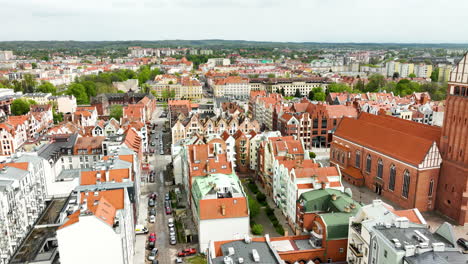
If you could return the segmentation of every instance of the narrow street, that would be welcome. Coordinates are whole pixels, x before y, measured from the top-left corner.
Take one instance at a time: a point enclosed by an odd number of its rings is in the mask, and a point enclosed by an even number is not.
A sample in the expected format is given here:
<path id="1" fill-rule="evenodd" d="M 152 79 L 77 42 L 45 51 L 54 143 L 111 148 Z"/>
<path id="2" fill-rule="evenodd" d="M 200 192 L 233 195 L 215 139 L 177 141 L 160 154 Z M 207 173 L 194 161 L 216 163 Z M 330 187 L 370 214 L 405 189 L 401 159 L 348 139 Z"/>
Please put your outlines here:
<path id="1" fill-rule="evenodd" d="M 155 149 L 154 153 L 147 158 L 150 165 L 150 170 L 154 170 L 155 174 L 154 182 L 150 182 L 148 177 L 141 182 L 141 202 L 140 211 L 138 217 L 138 223 L 147 227 L 150 233 L 156 233 L 156 246 L 159 250 L 157 258 L 160 263 L 175 263 L 175 258 L 177 251 L 181 249 L 183 245 L 177 245 L 173 246 L 169 244 L 169 238 L 167 221 L 172 215 L 166 215 L 164 205 L 165 194 L 171 190 L 172 185 L 167 186 L 165 181 L 164 172 L 167 166 L 171 161 L 170 155 L 160 155 L 160 141 L 164 124 L 167 119 L 158 117 L 163 112 L 159 109 L 155 113 L 153 119 L 157 125 L 156 129 L 156 133 L 150 135 L 148 142 L 150 147 Z M 148 254 L 147 245 L 148 234 L 144 235 L 136 235 L 134 264 L 150 263 L 147 259 Z M 148 204 L 148 198 L 149 194 L 154 192 L 157 194 L 156 205 L 156 223 L 149 223 Z M 165 141 L 163 147 L 165 154 L 168 154 L 167 142 Z M 155 146 L 151 146 L 151 142 L 155 142 Z M 158 134 L 158 139 L 155 138 Z"/>

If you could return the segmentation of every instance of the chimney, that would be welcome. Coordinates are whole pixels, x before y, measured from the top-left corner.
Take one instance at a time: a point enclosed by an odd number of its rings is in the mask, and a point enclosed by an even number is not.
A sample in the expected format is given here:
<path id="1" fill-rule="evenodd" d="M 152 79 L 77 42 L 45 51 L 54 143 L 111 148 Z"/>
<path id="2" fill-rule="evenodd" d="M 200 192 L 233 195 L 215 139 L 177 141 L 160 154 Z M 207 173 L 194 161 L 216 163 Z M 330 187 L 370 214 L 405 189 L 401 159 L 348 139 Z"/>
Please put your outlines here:
<path id="1" fill-rule="evenodd" d="M 321 189 L 324 190 L 326 189 L 326 184 L 327 183 L 323 182 L 321 184 Z M 333 200 L 333 196 L 332 194 L 332 198 Z"/>
<path id="2" fill-rule="evenodd" d="M 109 176 L 109 170 L 106 170 L 105 172 L 105 176 L 106 182 L 108 182 L 110 177 Z"/>
<path id="3" fill-rule="evenodd" d="M 221 205 L 221 213 L 224 217 L 226 214 L 226 207 L 223 203 L 223 205 Z"/>
<path id="4" fill-rule="evenodd" d="M 351 208 L 349 206 L 345 206 L 344 209 L 344 210 L 346 213 L 350 213 L 351 212 Z"/>
<path id="5" fill-rule="evenodd" d="M 331 198 L 334 202 L 337 198 L 336 194 L 332 194 L 331 197 Z"/>
<path id="6" fill-rule="evenodd" d="M 353 203 L 351 203 L 350 206 L 351 209 L 355 209 L 356 207 L 357 206 Z"/>

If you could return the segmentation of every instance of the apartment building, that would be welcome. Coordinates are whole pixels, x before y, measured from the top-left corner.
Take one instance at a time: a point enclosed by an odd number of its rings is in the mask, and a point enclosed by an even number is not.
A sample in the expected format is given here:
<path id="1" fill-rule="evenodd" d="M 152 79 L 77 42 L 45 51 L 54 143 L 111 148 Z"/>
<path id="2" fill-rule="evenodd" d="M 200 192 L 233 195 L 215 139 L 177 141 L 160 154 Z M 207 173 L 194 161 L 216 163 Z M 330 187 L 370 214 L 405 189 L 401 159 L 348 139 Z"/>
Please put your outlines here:
<path id="1" fill-rule="evenodd" d="M 258 123 L 262 125 L 265 129 L 270 130 L 276 130 L 276 128 L 278 113 L 281 111 L 283 98 L 280 94 L 276 93 L 272 93 L 265 97 L 256 97 L 255 106 L 253 114 L 253 119 L 258 121 Z"/>
<path id="2" fill-rule="evenodd" d="M 148 83 L 154 93 L 155 98 L 160 100 L 164 99 L 171 98 L 178 100 L 184 99 L 189 100 L 201 99 L 203 95 L 202 85 L 198 79 L 186 76 L 182 77 L 178 77 L 174 75 L 165 74 L 156 76 L 154 81 Z"/>
<path id="3" fill-rule="evenodd" d="M 230 135 L 234 135 L 239 129 L 244 133 L 248 133 L 252 131 L 257 132 L 261 129 L 258 122 L 243 115 L 227 117 L 221 116 L 210 118 L 203 118 L 198 114 L 193 114 L 183 119 L 176 120 L 175 124 L 171 127 L 172 133 L 172 144 L 196 134 L 201 135 L 211 135 L 215 134 L 220 135 L 226 130 Z"/>
<path id="4" fill-rule="evenodd" d="M 328 147 L 330 143 L 334 129 L 336 128 L 341 121 L 343 117 L 356 118 L 358 114 L 356 109 L 352 106 L 338 105 L 329 105 L 320 103 L 316 104 L 312 103 L 305 98 L 303 98 L 300 103 L 295 103 L 288 109 L 284 110 L 278 114 L 278 119 L 277 128 L 284 136 L 295 136 L 303 141 L 306 149 L 311 149 L 314 147 Z"/>
<path id="5" fill-rule="evenodd" d="M 22 96 L 25 97 L 25 98 L 33 100 L 37 103 L 41 105 L 48 104 L 49 102 L 49 98 L 53 95 L 50 93 L 27 93 Z"/>
<path id="6" fill-rule="evenodd" d="M 215 97 L 224 97 L 240 99 L 245 99 L 249 97 L 251 88 L 250 86 L 249 79 L 238 76 L 227 76 L 229 77 L 216 79 L 213 86 L 213 92 Z"/>
<path id="7" fill-rule="evenodd" d="M 273 200 L 277 206 L 281 209 L 289 224 L 295 231 L 296 227 L 296 203 L 301 194 L 312 190 L 316 190 L 330 188 L 342 191 L 344 190 L 341 180 L 341 175 L 339 170 L 336 166 L 330 167 L 321 167 L 312 160 L 295 160 L 285 156 L 281 157 L 276 157 L 273 166 Z"/>
<path id="8" fill-rule="evenodd" d="M 336 130 L 330 147 L 330 162 L 339 166 L 345 180 L 355 185 L 367 187 L 404 208 L 417 208 L 421 211 L 434 210 L 440 166 L 442 160 L 439 150 L 440 128 L 384 115 L 378 116 L 365 113 L 361 113 L 358 119 L 344 118 Z"/>
<path id="9" fill-rule="evenodd" d="M 355 215 L 361 207 L 359 203 L 353 200 L 349 192 L 343 192 L 339 190 L 328 188 L 321 188 L 323 189 L 312 190 L 301 194 L 297 201 L 296 208 L 296 214 L 297 232 L 304 231 L 310 233 L 310 243 L 315 247 L 324 249 L 318 257 L 324 262 L 335 262 L 346 261 L 347 252 L 349 219 Z"/>
<path id="10" fill-rule="evenodd" d="M 171 125 L 173 125 L 176 120 L 179 116 L 181 113 L 185 116 L 189 116 L 189 113 L 197 109 L 198 109 L 199 105 L 198 104 L 194 104 L 189 100 L 169 100 L 168 103 L 168 112 Z"/>
<path id="11" fill-rule="evenodd" d="M 280 92 L 284 91 L 284 96 L 294 96 L 297 89 L 302 96 L 307 96 L 312 89 L 320 87 L 324 92 L 327 88 L 330 81 L 328 78 L 320 77 L 309 77 L 305 78 L 254 78 L 250 79 L 250 85 L 257 87 L 252 90 L 264 90 L 270 93 Z"/>
<path id="12" fill-rule="evenodd" d="M 204 177 L 195 177 L 192 187 L 191 207 L 195 223 L 198 229 L 200 249 L 200 252 L 207 252 L 210 241 L 227 240 L 234 238 L 241 238 L 249 234 L 250 230 L 248 202 L 241 183 L 235 173 L 226 174 L 212 173 Z"/>
<path id="13" fill-rule="evenodd" d="M 416 64 L 414 67 L 414 74 L 419 78 L 430 78 L 432 73 L 433 67 L 432 65 L 422 64 Z"/>
<path id="14" fill-rule="evenodd" d="M 57 230 L 57 240 L 60 252 L 60 262 L 65 264 L 82 263 L 105 263 L 110 262 L 114 263 L 129 264 L 133 263 L 133 259 L 135 250 L 134 246 L 135 242 L 133 213 L 131 185 L 123 188 L 114 188 L 110 186 L 105 187 L 105 184 L 97 190 L 96 185 L 88 186 L 80 186 L 77 199 L 78 203 L 75 208 L 77 209 L 67 216 L 63 223 Z M 105 245 L 106 250 L 102 250 L 102 245 Z"/>
<path id="15" fill-rule="evenodd" d="M 0 264 L 8 264 L 13 254 L 19 247 L 29 231 L 46 206 L 46 185 L 45 183 L 48 163 L 39 157 L 31 155 L 21 155 L 8 159 L 6 163 L 1 163 L 0 176 L 0 220 L 0 234 Z"/>
<path id="16" fill-rule="evenodd" d="M 285 137 L 271 137 L 261 143 L 258 152 L 258 162 L 257 164 L 258 168 L 257 172 L 260 182 L 265 189 L 267 195 L 273 198 L 273 172 L 275 159 L 278 157 L 287 157 L 291 159 L 300 160 L 308 159 L 308 155 L 305 155 L 303 143 L 292 136 L 287 136 Z"/>
<path id="17" fill-rule="evenodd" d="M 80 106 L 78 107 L 77 107 L 76 111 L 72 113 L 72 122 L 73 122 L 83 127 L 90 126 L 95 126 L 97 122 L 98 118 L 98 112 L 95 106 Z"/>
<path id="18" fill-rule="evenodd" d="M 266 132 L 258 133 L 254 136 L 250 138 L 249 143 L 250 144 L 249 149 L 249 166 L 251 171 L 257 172 L 258 168 L 258 161 L 259 155 L 258 155 L 260 147 L 262 143 L 268 141 L 268 138 L 273 137 L 281 137 L 281 133 L 278 131 L 264 131 Z"/>
<path id="19" fill-rule="evenodd" d="M 115 135 L 119 132 L 120 128 L 120 125 L 118 121 L 113 118 L 111 118 L 111 119 L 107 121 L 101 120 L 98 121 L 96 125 L 92 130 L 92 136 L 103 136 L 107 137 L 110 136 Z"/>
<path id="20" fill-rule="evenodd" d="M 354 216 L 349 219 L 347 262 L 354 264 L 387 263 L 406 263 L 410 264 L 423 263 L 465 263 L 467 259 L 458 249 L 456 243 L 456 239 L 451 225 L 445 222 L 437 228 L 435 232 L 430 231 L 424 219 L 417 209 L 403 210 L 398 211 L 379 200 L 374 200 L 373 203 L 362 207 Z"/>

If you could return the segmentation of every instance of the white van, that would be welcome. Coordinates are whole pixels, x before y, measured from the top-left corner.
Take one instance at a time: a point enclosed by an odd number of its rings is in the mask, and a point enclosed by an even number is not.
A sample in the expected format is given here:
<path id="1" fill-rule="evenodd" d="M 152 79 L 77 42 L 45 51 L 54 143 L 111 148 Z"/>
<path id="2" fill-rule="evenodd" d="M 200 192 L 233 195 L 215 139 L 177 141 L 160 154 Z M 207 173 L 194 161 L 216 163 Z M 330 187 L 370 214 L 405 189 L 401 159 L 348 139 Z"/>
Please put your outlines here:
<path id="1" fill-rule="evenodd" d="M 135 234 L 147 234 L 148 232 L 148 231 L 147 227 L 146 227 L 142 225 L 136 225 L 135 230 Z"/>

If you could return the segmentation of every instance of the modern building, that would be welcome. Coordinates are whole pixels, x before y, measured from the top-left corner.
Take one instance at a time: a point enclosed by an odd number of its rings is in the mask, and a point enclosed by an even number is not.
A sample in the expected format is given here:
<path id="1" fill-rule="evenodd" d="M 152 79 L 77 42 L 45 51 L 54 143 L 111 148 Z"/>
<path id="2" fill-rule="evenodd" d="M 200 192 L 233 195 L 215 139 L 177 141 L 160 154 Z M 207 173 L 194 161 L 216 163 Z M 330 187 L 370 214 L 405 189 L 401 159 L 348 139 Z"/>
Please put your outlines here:
<path id="1" fill-rule="evenodd" d="M 242 238 L 250 233 L 249 209 L 247 198 L 240 181 L 235 173 L 227 174 L 221 174 L 215 173 L 202 177 L 195 177 L 192 186 L 191 206 L 195 224 L 197 225 L 200 248 L 200 252 L 207 252 L 210 241 L 237 239 Z"/>
<path id="2" fill-rule="evenodd" d="M 460 252 L 456 244 L 456 239 L 453 232 L 452 226 L 446 222 L 439 226 L 435 232 L 430 232 L 424 219 L 417 209 L 398 211 L 378 200 L 374 200 L 373 203 L 362 207 L 355 216 L 350 218 L 349 222 L 347 262 L 353 264 L 389 263 L 400 264 L 442 263 L 446 264 L 451 263 L 465 264 L 468 258 Z"/>
<path id="3" fill-rule="evenodd" d="M 248 78 L 243 78 L 239 76 L 230 76 L 220 79 L 216 79 L 213 86 L 214 97 L 224 97 L 240 99 L 245 99 L 249 97 L 251 89 L 250 84 Z"/>

